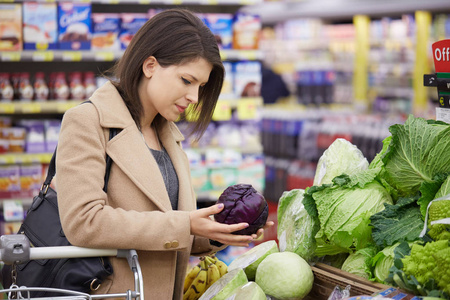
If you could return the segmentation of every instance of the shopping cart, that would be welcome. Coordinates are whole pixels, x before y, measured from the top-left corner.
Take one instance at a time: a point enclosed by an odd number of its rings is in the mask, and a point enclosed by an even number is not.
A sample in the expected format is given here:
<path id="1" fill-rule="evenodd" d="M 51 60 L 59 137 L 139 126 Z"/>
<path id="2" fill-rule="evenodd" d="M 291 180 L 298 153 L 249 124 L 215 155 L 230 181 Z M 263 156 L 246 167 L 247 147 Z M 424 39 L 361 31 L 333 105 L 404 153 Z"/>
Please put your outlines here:
<path id="1" fill-rule="evenodd" d="M 138 257 L 135 250 L 99 249 L 94 249 L 72 246 L 42 247 L 30 247 L 30 243 L 28 239 L 25 235 L 17 234 L 12 235 L 4 235 L 0 237 L 0 260 L 7 264 L 11 264 L 15 263 L 19 264 L 24 263 L 30 260 L 91 257 L 108 256 L 113 256 L 126 258 L 131 269 L 134 275 L 134 291 L 129 290 L 124 293 L 93 295 L 80 292 L 63 289 L 36 287 L 27 287 L 14 285 L 6 289 L 0 290 L 0 294 L 8 293 L 8 299 L 32 299 L 50 300 L 55 299 L 95 299 L 116 298 L 144 300 L 144 293 L 142 272 L 138 261 Z M 50 297 L 30 298 L 30 291 L 40 291 L 51 292 L 61 296 Z"/>

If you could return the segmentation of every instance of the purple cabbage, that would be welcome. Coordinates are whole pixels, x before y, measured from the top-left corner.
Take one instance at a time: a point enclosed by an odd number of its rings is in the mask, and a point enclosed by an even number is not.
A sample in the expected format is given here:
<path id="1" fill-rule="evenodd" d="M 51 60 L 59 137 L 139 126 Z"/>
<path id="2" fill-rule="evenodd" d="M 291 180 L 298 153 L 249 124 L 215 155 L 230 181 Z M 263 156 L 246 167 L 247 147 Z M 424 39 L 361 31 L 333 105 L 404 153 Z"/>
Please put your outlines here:
<path id="1" fill-rule="evenodd" d="M 224 209 L 219 213 L 213 216 L 217 222 L 228 224 L 234 224 L 244 222 L 248 223 L 249 227 L 235 232 L 232 234 L 245 235 L 250 235 L 255 233 L 266 224 L 268 216 L 268 205 L 264 197 L 253 188 L 252 185 L 246 184 L 238 184 L 227 187 L 218 199 L 217 204 L 222 203 L 224 204 Z"/>

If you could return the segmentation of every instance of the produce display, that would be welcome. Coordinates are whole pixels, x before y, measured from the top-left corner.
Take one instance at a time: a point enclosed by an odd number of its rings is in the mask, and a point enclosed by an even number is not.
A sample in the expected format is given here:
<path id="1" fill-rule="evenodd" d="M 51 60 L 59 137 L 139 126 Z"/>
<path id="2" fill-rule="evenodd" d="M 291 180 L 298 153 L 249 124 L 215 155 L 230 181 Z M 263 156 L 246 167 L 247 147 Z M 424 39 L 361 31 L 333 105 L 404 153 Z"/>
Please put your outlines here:
<path id="1" fill-rule="evenodd" d="M 405 123 L 393 125 L 389 128 L 391 135 L 383 141 L 383 148 L 369 164 L 356 147 L 344 139 L 337 139 L 323 154 L 317 167 L 314 185 L 304 190 L 293 190 L 284 192 L 278 203 L 278 235 L 280 250 L 295 252 L 311 263 L 324 262 L 365 278 L 397 287 L 419 296 L 432 296 L 450 300 L 450 275 L 448 266 L 450 262 L 450 125 L 443 122 L 409 116 Z"/>
<path id="2" fill-rule="evenodd" d="M 264 299 L 263 294 L 269 299 L 286 300 L 300 300 L 305 298 L 313 287 L 314 277 L 311 266 L 317 262 L 325 263 L 369 280 L 386 284 L 426 299 L 450 299 L 450 125 L 443 122 L 409 116 L 405 123 L 393 125 L 389 129 L 391 134 L 383 142 L 383 148 L 369 164 L 358 148 L 345 139 L 336 139 L 320 158 L 313 186 L 304 189 L 294 189 L 283 193 L 278 203 L 277 215 L 278 225 L 277 230 L 278 244 L 274 241 L 267 241 L 250 249 L 229 264 L 227 273 L 205 290 L 200 299 Z M 231 218 L 236 211 L 241 211 L 234 223 L 245 221 L 252 215 L 258 219 L 260 213 L 264 213 L 263 204 L 253 205 L 253 212 L 249 211 L 245 200 L 249 186 L 231 187 L 222 199 Z M 379 299 L 381 295 L 360 295 L 362 299 Z"/>

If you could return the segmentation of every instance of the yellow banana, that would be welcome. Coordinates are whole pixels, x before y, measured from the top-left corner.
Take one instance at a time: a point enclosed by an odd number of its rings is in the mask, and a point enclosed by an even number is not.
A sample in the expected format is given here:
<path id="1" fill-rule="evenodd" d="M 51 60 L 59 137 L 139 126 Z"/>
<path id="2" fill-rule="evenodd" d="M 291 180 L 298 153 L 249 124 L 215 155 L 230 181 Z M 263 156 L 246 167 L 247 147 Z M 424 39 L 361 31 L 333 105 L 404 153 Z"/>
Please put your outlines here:
<path id="1" fill-rule="evenodd" d="M 206 261 L 207 259 L 208 269 L 207 278 L 206 289 L 207 289 L 216 281 L 221 277 L 220 274 L 220 272 L 215 262 L 212 258 L 208 258 L 207 256 Z"/>
<path id="2" fill-rule="evenodd" d="M 184 293 L 186 293 L 186 292 L 195 278 L 199 272 L 201 268 L 200 263 L 193 267 L 192 267 L 188 274 L 186 276 L 184 283 Z"/>
<path id="3" fill-rule="evenodd" d="M 203 294 L 206 289 L 207 273 L 207 268 L 206 264 L 204 260 L 203 259 L 200 263 L 200 270 L 195 278 L 186 292 L 183 296 L 183 300 L 197 300 Z"/>
<path id="4" fill-rule="evenodd" d="M 218 268 L 220 273 L 220 277 L 221 277 L 227 273 L 228 266 L 222 261 L 220 260 L 215 256 L 211 257 L 215 260 L 215 263 Z"/>

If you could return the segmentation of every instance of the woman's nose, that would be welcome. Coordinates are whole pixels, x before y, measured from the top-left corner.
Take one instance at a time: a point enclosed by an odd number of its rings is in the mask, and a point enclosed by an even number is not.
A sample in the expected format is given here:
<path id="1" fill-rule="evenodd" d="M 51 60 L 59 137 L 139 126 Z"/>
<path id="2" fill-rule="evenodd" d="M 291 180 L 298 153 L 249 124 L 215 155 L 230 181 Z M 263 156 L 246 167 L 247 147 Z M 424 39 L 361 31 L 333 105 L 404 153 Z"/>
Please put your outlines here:
<path id="1" fill-rule="evenodd" d="M 193 88 L 189 90 L 189 92 L 186 97 L 189 102 L 193 104 L 196 104 L 198 101 L 199 92 L 199 88 Z"/>

